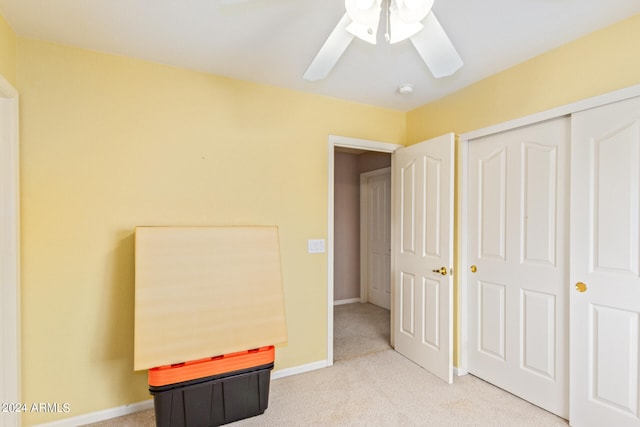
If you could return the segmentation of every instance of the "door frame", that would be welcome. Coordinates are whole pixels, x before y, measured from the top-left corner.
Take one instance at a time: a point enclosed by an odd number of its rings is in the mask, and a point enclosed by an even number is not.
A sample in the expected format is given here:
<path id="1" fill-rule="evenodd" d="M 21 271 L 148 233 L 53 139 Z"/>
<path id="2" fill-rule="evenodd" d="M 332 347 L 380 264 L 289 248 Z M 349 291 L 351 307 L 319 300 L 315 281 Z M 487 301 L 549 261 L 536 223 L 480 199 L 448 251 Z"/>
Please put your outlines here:
<path id="1" fill-rule="evenodd" d="M 334 155 L 336 147 L 356 149 L 366 151 L 371 151 L 387 153 L 392 153 L 399 148 L 403 147 L 402 145 L 385 142 L 340 136 L 333 135 L 329 135 L 328 140 L 328 176 L 327 193 L 328 197 L 327 228 L 327 345 L 326 366 L 333 366 L 333 334 L 334 324 L 333 320 L 334 312 L 334 241 L 334 194 L 335 162 Z M 391 268 L 391 273 L 393 276 L 394 268 L 393 259 L 392 261 Z M 393 347 L 393 334 L 390 341 Z M 393 204 L 393 192 L 392 194 L 392 206 Z M 391 284 L 393 288 L 393 280 Z"/>
<path id="2" fill-rule="evenodd" d="M 458 171 L 458 197 L 457 201 L 459 208 L 456 220 L 460 228 L 456 240 L 458 265 L 460 269 L 458 294 L 459 348 L 458 352 L 460 365 L 457 370 L 458 375 L 468 374 L 467 358 L 468 354 L 468 312 L 467 297 L 468 293 L 466 276 L 468 244 L 467 246 L 468 226 L 466 220 L 468 213 L 468 199 L 469 195 L 468 178 L 469 145 L 476 139 L 525 126 L 568 115 L 589 109 L 635 97 L 640 96 L 640 84 L 589 98 L 487 127 L 465 133 L 459 135 L 460 150 L 456 167 Z"/>
<path id="3" fill-rule="evenodd" d="M 369 178 L 382 175 L 388 174 L 391 180 L 391 166 L 362 173 L 360 175 L 360 301 L 364 303 L 368 302 L 368 261 L 369 251 L 367 227 L 369 219 L 366 208 L 370 205 L 367 191 L 369 187 Z"/>
<path id="4" fill-rule="evenodd" d="M 0 201 L 0 207 L 3 211 L 0 217 L 0 258 L 6 262 L 7 268 L 0 269 L 0 307 L 2 318 L 0 322 L 0 340 L 2 347 L 0 356 L 3 382 L 1 393 L 2 402 L 20 402 L 20 254 L 19 233 L 20 225 L 19 202 L 19 155 L 18 132 L 18 91 L 0 74 Z M 2 426 L 16 426 L 20 424 L 19 413 L 2 415 Z"/>

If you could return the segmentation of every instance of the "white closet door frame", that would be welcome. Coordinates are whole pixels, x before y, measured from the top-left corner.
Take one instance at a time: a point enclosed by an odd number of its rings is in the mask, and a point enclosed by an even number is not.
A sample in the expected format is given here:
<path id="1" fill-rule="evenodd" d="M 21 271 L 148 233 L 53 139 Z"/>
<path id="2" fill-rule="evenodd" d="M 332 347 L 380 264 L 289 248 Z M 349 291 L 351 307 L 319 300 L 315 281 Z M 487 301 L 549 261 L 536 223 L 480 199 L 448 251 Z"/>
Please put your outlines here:
<path id="1" fill-rule="evenodd" d="M 640 96 L 640 84 L 629 87 L 527 116 L 484 128 L 464 133 L 459 136 L 460 150 L 456 167 L 459 172 L 458 211 L 457 220 L 460 227 L 457 239 L 458 268 L 462 271 L 468 269 L 467 255 L 468 247 L 467 243 L 468 227 L 466 220 L 468 216 L 468 162 L 469 156 L 468 149 L 469 145 L 475 139 L 559 117 L 572 114 L 580 111 L 635 97 Z M 468 374 L 467 353 L 468 355 L 467 344 L 468 337 L 467 328 L 467 289 L 466 274 L 460 275 L 458 308 L 460 327 L 459 349 L 460 363 L 456 371 L 458 375 Z"/>
<path id="2" fill-rule="evenodd" d="M 0 206 L 1 211 L 0 218 L 0 315 L 0 359 L 1 379 L 0 400 L 7 403 L 20 402 L 20 286 L 19 235 L 20 222 L 19 213 L 19 156 L 18 133 L 18 93 L 9 82 L 0 75 Z M 14 412 L 0 415 L 0 427 L 20 426 L 20 413 Z"/>

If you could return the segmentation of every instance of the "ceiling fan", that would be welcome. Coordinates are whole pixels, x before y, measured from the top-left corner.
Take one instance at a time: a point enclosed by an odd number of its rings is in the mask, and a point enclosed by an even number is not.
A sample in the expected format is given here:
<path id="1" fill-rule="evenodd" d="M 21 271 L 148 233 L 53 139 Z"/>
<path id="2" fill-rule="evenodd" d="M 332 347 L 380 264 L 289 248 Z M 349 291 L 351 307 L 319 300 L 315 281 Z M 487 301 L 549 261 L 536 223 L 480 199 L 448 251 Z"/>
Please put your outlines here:
<path id="1" fill-rule="evenodd" d="M 351 42 L 355 36 L 374 45 L 377 41 L 379 24 L 383 21 L 385 40 L 392 44 L 409 38 L 424 62 L 436 78 L 448 76 L 456 72 L 463 64 L 462 60 L 432 10 L 434 0 L 345 0 L 346 12 L 326 41 L 304 74 L 304 79 L 310 81 L 322 80 L 328 75 Z"/>

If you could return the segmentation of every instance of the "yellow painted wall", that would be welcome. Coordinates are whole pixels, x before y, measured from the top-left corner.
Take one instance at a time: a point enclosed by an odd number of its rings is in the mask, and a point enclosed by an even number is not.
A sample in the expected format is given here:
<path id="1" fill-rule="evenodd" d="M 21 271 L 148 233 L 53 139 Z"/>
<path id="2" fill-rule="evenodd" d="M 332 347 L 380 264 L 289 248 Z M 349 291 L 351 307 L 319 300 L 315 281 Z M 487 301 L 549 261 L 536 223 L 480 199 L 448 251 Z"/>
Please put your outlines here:
<path id="1" fill-rule="evenodd" d="M 637 44 L 640 39 L 640 14 L 567 44 L 485 79 L 453 94 L 407 113 L 407 145 L 413 144 L 448 132 L 463 133 L 511 120 L 640 83 L 640 59 Z M 454 364 L 460 366 L 459 340 L 460 326 L 458 321 L 455 329 Z M 460 277 L 456 276 L 455 318 L 459 319 L 457 300 Z M 467 267 L 460 265 L 460 253 L 456 255 L 455 271 L 461 271 Z M 456 199 L 460 193 L 459 170 L 456 179 Z M 456 234 L 461 227 L 456 222 Z"/>
<path id="2" fill-rule="evenodd" d="M 14 86 L 16 85 L 16 35 L 3 17 L 0 14 L 0 74 L 10 83 Z"/>
<path id="3" fill-rule="evenodd" d="M 407 114 L 407 145 L 449 132 L 463 133 L 539 112 L 625 87 L 640 83 L 640 56 L 637 51 L 640 38 L 640 15 L 636 15 L 618 23 L 574 41 L 478 82 L 451 95 L 413 110 Z"/>
<path id="4" fill-rule="evenodd" d="M 632 43 L 640 38 L 640 17 L 636 16 L 472 85 L 457 93 L 406 114 L 87 51 L 18 38 L 0 17 L 0 73 L 18 88 L 21 98 L 22 298 L 23 401 L 70 403 L 71 413 L 25 415 L 24 426 L 148 399 L 145 373 L 132 373 L 133 325 L 133 226 L 140 225 L 279 224 L 289 333 L 289 346 L 277 349 L 277 370 L 324 359 L 326 348 L 326 256 L 306 254 L 306 239 L 326 236 L 327 134 L 334 134 L 399 143 L 412 143 L 451 131 L 462 133 L 640 82 L 640 60 Z"/>
<path id="5" fill-rule="evenodd" d="M 307 255 L 307 238 L 327 237 L 327 154 L 328 134 L 404 143 L 405 113 L 367 106 L 47 43 L 17 38 L 17 86 L 21 96 L 22 278 L 23 401 L 70 403 L 70 414 L 25 414 L 25 426 L 149 399 L 145 373 L 133 373 L 133 228 L 138 225 L 202 225 L 273 224 L 280 226 L 282 263 L 289 337 L 289 345 L 278 349 L 276 370 L 326 359 L 327 255 Z"/>

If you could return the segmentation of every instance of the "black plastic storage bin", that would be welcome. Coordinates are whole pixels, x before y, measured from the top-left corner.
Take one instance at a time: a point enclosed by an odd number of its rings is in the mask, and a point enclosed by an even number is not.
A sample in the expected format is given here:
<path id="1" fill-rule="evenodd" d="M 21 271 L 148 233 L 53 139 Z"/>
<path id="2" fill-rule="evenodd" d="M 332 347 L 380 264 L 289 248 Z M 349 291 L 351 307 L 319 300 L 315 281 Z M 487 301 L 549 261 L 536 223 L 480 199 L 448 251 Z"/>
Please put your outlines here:
<path id="1" fill-rule="evenodd" d="M 212 427 L 236 421 L 264 413 L 268 405 L 270 374 L 274 363 L 270 364 L 189 381 L 162 386 L 150 386 L 149 390 L 154 397 L 155 414 L 157 427 Z"/>

